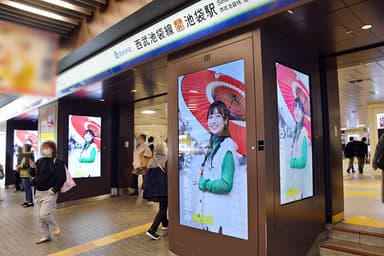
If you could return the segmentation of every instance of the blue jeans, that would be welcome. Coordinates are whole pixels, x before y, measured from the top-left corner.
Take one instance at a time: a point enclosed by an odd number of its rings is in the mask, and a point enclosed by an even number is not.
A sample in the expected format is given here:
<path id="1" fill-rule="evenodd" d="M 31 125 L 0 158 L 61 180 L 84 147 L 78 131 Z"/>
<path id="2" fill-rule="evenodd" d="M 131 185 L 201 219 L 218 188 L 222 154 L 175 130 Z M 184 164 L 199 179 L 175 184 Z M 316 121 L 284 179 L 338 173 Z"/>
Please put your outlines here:
<path id="1" fill-rule="evenodd" d="M 31 183 L 30 177 L 21 177 L 22 183 L 25 191 L 26 201 L 28 203 L 33 203 L 33 196 L 32 192 Z"/>

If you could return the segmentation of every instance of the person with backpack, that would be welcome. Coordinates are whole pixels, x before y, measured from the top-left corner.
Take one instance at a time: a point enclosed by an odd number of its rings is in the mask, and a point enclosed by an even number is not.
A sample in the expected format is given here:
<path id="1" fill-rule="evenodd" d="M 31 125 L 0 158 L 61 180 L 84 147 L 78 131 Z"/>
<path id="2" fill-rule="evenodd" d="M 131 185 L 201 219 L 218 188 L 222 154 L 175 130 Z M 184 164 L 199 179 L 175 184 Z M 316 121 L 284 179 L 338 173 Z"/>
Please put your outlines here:
<path id="1" fill-rule="evenodd" d="M 378 143 L 375 150 L 374 156 L 372 162 L 372 168 L 375 170 L 379 169 L 378 168 L 382 170 L 382 183 L 381 187 L 382 193 L 382 201 L 384 204 L 384 134 L 382 134 L 379 139 Z"/>
<path id="2" fill-rule="evenodd" d="M 33 194 L 31 184 L 31 178 L 35 175 L 35 171 L 31 168 L 34 163 L 34 155 L 32 151 L 32 146 L 29 144 L 24 144 L 23 148 L 22 159 L 20 163 L 16 168 L 18 170 L 22 183 L 25 193 L 25 201 L 21 205 L 23 208 L 32 207 L 34 206 L 33 199 Z"/>
<path id="3" fill-rule="evenodd" d="M 356 155 L 357 147 L 356 142 L 352 136 L 351 138 L 350 136 L 349 141 L 344 150 L 344 156 L 349 159 L 349 162 L 348 167 L 346 171 L 349 175 L 351 169 L 352 169 L 352 173 L 355 173 L 354 167 L 353 162 L 354 164 L 354 158 Z"/>
<path id="4" fill-rule="evenodd" d="M 38 209 L 39 219 L 42 236 L 40 240 L 35 244 L 39 244 L 51 241 L 53 235 L 56 239 L 60 237 L 60 229 L 52 215 L 53 210 L 55 206 L 58 195 L 58 193 L 66 180 L 66 171 L 65 163 L 61 160 L 56 158 L 57 154 L 56 144 L 51 141 L 47 141 L 42 144 L 41 148 L 42 157 L 37 160 L 36 164 L 31 164 L 31 168 L 36 169 L 36 176 L 32 183 L 36 187 L 35 203 Z M 51 236 L 51 229 L 53 232 Z"/>

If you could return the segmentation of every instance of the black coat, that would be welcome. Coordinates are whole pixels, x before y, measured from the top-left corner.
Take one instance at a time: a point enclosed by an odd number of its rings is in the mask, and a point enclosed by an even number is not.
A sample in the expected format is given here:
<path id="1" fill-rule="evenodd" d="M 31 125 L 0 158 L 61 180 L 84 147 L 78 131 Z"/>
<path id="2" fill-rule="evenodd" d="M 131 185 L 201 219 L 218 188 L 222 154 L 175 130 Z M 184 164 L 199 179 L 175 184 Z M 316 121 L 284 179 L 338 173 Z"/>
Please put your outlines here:
<path id="1" fill-rule="evenodd" d="M 356 156 L 357 156 L 358 146 L 357 141 L 350 141 L 346 146 L 344 150 L 344 155 L 346 158 L 350 158 Z"/>
<path id="2" fill-rule="evenodd" d="M 146 179 L 144 187 L 143 198 L 152 201 L 158 202 L 163 201 L 167 201 L 168 195 L 168 179 L 167 174 L 162 171 L 160 167 L 156 167 L 154 168 L 150 168 L 147 170 Z"/>

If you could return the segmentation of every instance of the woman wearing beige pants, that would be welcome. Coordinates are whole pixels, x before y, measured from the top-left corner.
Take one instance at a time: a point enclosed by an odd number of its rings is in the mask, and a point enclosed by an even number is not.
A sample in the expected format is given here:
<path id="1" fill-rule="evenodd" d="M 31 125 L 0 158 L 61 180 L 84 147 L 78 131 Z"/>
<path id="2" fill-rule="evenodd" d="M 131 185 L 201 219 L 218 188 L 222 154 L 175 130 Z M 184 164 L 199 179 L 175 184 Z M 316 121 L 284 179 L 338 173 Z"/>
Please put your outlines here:
<path id="1" fill-rule="evenodd" d="M 56 158 L 56 143 L 49 141 L 43 143 L 41 152 L 43 156 L 34 164 L 31 163 L 31 167 L 36 169 L 36 176 L 32 183 L 36 187 L 35 204 L 37 206 L 39 214 L 39 219 L 42 235 L 41 239 L 36 244 L 48 242 L 52 240 L 52 235 L 57 238 L 60 236 L 60 229 L 52 215 L 60 189 L 64 183 L 66 179 L 65 165 L 63 161 Z"/>

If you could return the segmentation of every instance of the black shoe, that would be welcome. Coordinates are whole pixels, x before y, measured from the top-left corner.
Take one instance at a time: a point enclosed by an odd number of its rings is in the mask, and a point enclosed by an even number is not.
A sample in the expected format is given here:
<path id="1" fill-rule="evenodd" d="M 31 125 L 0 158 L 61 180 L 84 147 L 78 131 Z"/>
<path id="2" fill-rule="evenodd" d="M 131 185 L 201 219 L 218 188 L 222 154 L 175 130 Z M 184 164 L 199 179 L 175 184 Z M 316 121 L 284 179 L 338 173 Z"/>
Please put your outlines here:
<path id="1" fill-rule="evenodd" d="M 23 208 L 33 207 L 35 205 L 32 203 L 27 203 Z"/>
<path id="2" fill-rule="evenodd" d="M 19 206 L 24 206 L 28 205 L 28 202 L 24 202 L 24 203 Z"/>
<path id="3" fill-rule="evenodd" d="M 146 235 L 150 237 L 154 240 L 158 240 L 160 239 L 160 235 L 159 235 L 155 232 L 151 230 L 148 230 L 146 233 Z"/>
<path id="4" fill-rule="evenodd" d="M 348 172 L 346 173 L 350 174 L 350 170 L 349 169 L 345 171 Z"/>
<path id="5" fill-rule="evenodd" d="M 138 195 L 138 191 L 137 190 L 129 194 L 131 197 L 137 197 Z"/>
<path id="6" fill-rule="evenodd" d="M 355 173 L 355 170 L 352 170 L 352 173 Z"/>

